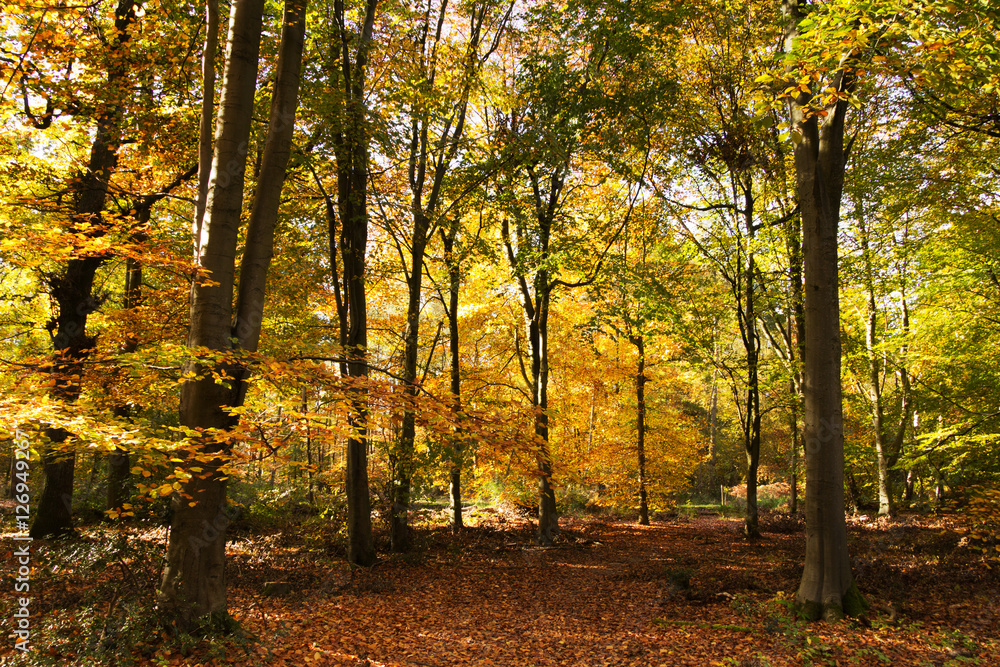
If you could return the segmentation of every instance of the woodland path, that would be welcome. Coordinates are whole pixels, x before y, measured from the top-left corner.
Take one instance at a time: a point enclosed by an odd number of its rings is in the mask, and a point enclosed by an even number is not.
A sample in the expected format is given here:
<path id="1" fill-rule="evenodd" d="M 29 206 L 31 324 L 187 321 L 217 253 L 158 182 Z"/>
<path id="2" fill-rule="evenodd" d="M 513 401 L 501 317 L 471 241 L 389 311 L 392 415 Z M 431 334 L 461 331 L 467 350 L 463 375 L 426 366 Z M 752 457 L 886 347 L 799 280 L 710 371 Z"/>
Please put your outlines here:
<path id="1" fill-rule="evenodd" d="M 246 627 L 263 639 L 257 654 L 279 665 L 517 666 L 680 665 L 1000 665 L 1000 648 L 995 629 L 1000 626 L 1000 578 L 955 547 L 958 539 L 946 526 L 910 520 L 883 527 L 854 523 L 850 529 L 857 581 L 874 606 L 866 621 L 832 625 L 800 623 L 787 607 L 800 573 L 804 539 L 799 526 L 779 515 L 765 525 L 765 538 L 751 543 L 739 536 L 740 521 L 705 515 L 640 527 L 630 523 L 593 520 L 563 520 L 565 542 L 548 550 L 532 546 L 529 524 L 507 522 L 477 527 L 456 538 L 442 529 L 423 531 L 416 553 L 350 574 L 344 567 L 304 567 L 298 549 L 234 544 L 231 609 Z M 282 598 L 262 598 L 257 592 L 263 580 L 288 580 L 293 592 Z M 164 656 L 173 664 L 192 664 L 192 657 Z"/>

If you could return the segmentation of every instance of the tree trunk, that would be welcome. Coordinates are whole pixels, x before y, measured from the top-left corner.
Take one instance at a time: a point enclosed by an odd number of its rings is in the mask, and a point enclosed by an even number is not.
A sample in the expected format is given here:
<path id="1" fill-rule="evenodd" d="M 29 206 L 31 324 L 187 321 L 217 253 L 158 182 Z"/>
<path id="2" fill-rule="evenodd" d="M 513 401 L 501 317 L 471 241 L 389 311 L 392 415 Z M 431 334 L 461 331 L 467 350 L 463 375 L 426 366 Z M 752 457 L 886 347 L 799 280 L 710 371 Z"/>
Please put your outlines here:
<path id="1" fill-rule="evenodd" d="M 801 137 L 795 147 L 794 156 L 804 240 L 804 307 L 806 338 L 803 363 L 805 407 L 804 436 L 806 447 L 806 553 L 804 570 L 796 598 L 809 619 L 833 619 L 861 613 L 866 605 L 853 580 L 847 546 L 844 498 L 844 469 L 838 267 L 838 227 L 847 155 L 844 144 L 844 124 L 849 102 L 840 99 L 821 121 L 819 115 L 806 113 L 812 93 L 804 93 L 789 102 L 792 124 Z M 798 23 L 801 18 L 799 0 L 785 0 L 783 6 L 786 22 L 786 51 L 791 52 L 798 37 Z M 831 86 L 848 94 L 853 91 L 854 81 L 850 73 L 834 73 Z"/>
<path id="2" fill-rule="evenodd" d="M 108 456 L 108 477 L 106 503 L 106 510 L 120 511 L 124 503 L 129 499 L 130 460 L 129 451 L 122 447 L 116 447 Z M 141 302 L 142 266 L 137 259 L 130 257 L 126 259 L 126 271 L 123 306 L 127 310 L 135 310 Z M 134 353 L 139 345 L 136 336 L 129 334 L 120 352 L 127 354 Z M 132 405 L 122 404 L 115 407 L 114 412 L 117 417 L 125 419 L 132 419 Z M 140 223 L 148 223 L 152 202 L 139 210 Z"/>
<path id="3" fill-rule="evenodd" d="M 529 324 L 529 337 L 532 342 L 532 353 L 533 397 L 535 420 L 535 433 L 538 439 L 539 450 L 537 457 L 539 477 L 538 483 L 539 499 L 538 543 L 550 547 L 559 531 L 557 507 L 554 488 L 551 481 L 553 470 L 552 459 L 549 447 L 549 435 L 547 394 L 549 373 L 547 328 L 550 298 L 550 291 L 547 271 L 542 271 L 537 285 L 546 285 L 540 291 L 536 289 L 537 299 L 537 320 Z"/>
<path id="4" fill-rule="evenodd" d="M 708 464 L 710 468 L 710 482 L 709 489 L 713 490 L 720 480 L 717 473 L 718 455 L 718 366 L 713 363 L 710 400 L 709 423 L 710 436 L 709 441 L 709 457 Z M 716 349 L 713 349 L 713 362 L 717 359 Z M 713 340 L 713 346 L 717 348 L 717 343 Z M 713 330 L 713 339 L 717 334 Z"/>
<path id="5" fill-rule="evenodd" d="M 243 201 L 244 178 L 262 27 L 263 0 L 237 0 L 232 7 L 225 74 L 208 200 L 202 230 L 204 241 L 200 248 L 200 265 L 209 271 L 213 284 L 195 283 L 192 295 L 189 346 L 224 351 L 232 349 L 233 342 L 248 352 L 256 351 L 260 334 L 267 272 L 273 249 L 273 233 L 293 128 L 305 24 L 305 0 L 286 0 L 276 79 L 266 143 L 247 232 L 234 318 L 232 303 L 235 275 L 235 260 Z M 227 466 L 231 447 L 221 435 L 238 422 L 227 410 L 242 405 L 246 391 L 247 370 L 231 362 L 212 366 L 192 362 L 188 368 L 205 377 L 186 382 L 181 389 L 181 425 L 205 434 L 196 440 L 186 464 L 192 474 L 182 493 L 175 496 L 166 564 L 158 596 L 180 625 L 189 626 L 205 617 L 226 616 L 225 533 L 231 518 L 226 509 Z M 232 377 L 231 385 L 216 384 L 211 375 L 220 372 Z"/>
<path id="6" fill-rule="evenodd" d="M 879 516 L 888 516 L 894 512 L 889 479 L 884 422 L 884 411 L 882 389 L 881 368 L 877 347 L 877 335 L 878 311 L 876 300 L 872 261 L 870 251 L 868 230 L 865 224 L 865 213 L 862 201 L 856 201 L 854 205 L 858 207 L 859 238 L 862 251 L 865 273 L 864 281 L 867 294 L 866 335 L 865 341 L 868 360 L 868 380 L 871 404 L 871 414 L 875 440 Z"/>
<path id="7" fill-rule="evenodd" d="M 371 566 L 376 560 L 371 524 L 371 507 L 367 463 L 368 450 L 367 329 L 367 312 L 365 272 L 368 231 L 367 195 L 368 167 L 368 137 L 365 101 L 366 68 L 378 0 L 367 0 L 360 34 L 356 36 L 343 30 L 347 24 L 344 0 L 335 0 L 334 11 L 338 31 L 332 44 L 332 59 L 336 67 L 329 72 L 332 84 L 340 93 L 333 118 L 338 193 L 336 209 L 330 197 L 326 195 L 330 243 L 330 259 L 340 326 L 340 341 L 346 360 L 341 366 L 342 376 L 350 382 L 348 390 L 350 436 L 347 440 L 345 456 L 345 481 L 348 509 L 348 560 L 356 565 Z M 342 264 L 342 277 L 338 270 L 338 237 L 336 216 L 340 215 L 339 253 Z M 352 63 L 351 44 L 357 44 Z"/>
<path id="8" fill-rule="evenodd" d="M 747 235 L 746 266 L 743 278 L 744 284 L 743 305 L 739 313 L 741 334 L 743 339 L 747 366 L 747 384 L 744 414 L 744 447 L 748 466 L 747 474 L 746 513 L 744 527 L 745 536 L 752 539 L 760 537 L 757 489 L 761 439 L 761 423 L 759 385 L 759 366 L 760 336 L 757 328 L 755 276 L 756 272 L 753 248 L 754 236 L 754 204 L 750 179 L 748 175 L 745 182 L 740 182 L 744 192 L 744 212 Z M 741 295 L 737 294 L 738 303 Z"/>
<path id="9" fill-rule="evenodd" d="M 461 398 L 460 334 L 458 324 L 458 314 L 461 280 L 461 267 L 454 247 L 460 225 L 459 218 L 453 218 L 447 232 L 442 228 L 441 233 L 449 279 L 449 299 L 447 309 L 449 328 L 450 387 L 452 408 L 456 418 L 456 422 L 460 422 L 462 405 Z M 464 454 L 462 425 L 457 424 L 453 432 L 451 448 L 450 489 L 453 533 L 460 533 L 464 527 L 463 522 L 461 484 L 461 476 Z"/>
<path id="10" fill-rule="evenodd" d="M 801 402 L 803 378 L 801 364 L 804 355 L 805 335 L 805 326 L 803 284 L 803 263 L 801 237 L 802 231 L 800 215 L 789 217 L 789 226 L 787 234 L 789 257 L 790 281 L 793 317 L 789 324 L 788 340 L 794 341 L 794 345 L 789 345 L 789 358 L 792 363 L 792 377 L 790 381 L 790 390 L 792 401 L 790 424 L 792 434 L 790 511 L 793 515 L 798 512 L 798 466 L 799 452 L 802 442 L 799 424 L 799 410 Z M 791 329 L 794 325 L 794 335 Z"/>
<path id="11" fill-rule="evenodd" d="M 233 332 L 240 349 L 251 352 L 257 352 L 262 323 L 268 271 L 274 251 L 274 236 L 281 196 L 291 149 L 299 94 L 300 74 L 306 27 L 306 13 L 308 0 L 285 0 L 276 77 L 272 95 L 268 129 L 247 229 L 236 302 L 236 318 Z M 247 387 L 245 382 L 241 384 L 238 402 L 242 405 Z"/>
<path id="12" fill-rule="evenodd" d="M 798 406 L 796 398 L 796 390 L 794 381 L 790 381 L 790 394 L 794 397 L 789 419 L 789 426 L 791 435 L 790 458 L 790 487 L 789 510 L 790 514 L 796 514 L 798 510 L 798 450 L 800 446 L 798 426 Z"/>
<path id="13" fill-rule="evenodd" d="M 117 152 L 121 139 L 121 98 L 127 74 L 124 53 L 131 38 L 129 30 L 135 19 L 135 3 L 131 0 L 122 0 L 115 9 L 115 39 L 110 53 L 106 87 L 108 104 L 98 120 L 86 173 L 74 182 L 76 198 L 71 228 L 85 235 L 102 232 L 102 220 L 111 174 L 117 163 Z M 100 306 L 92 293 L 96 272 L 107 258 L 103 255 L 69 259 L 65 271 L 49 278 L 49 288 L 58 312 L 47 327 L 52 335 L 54 358 L 47 368 L 53 377 L 53 396 L 67 403 L 75 402 L 79 395 L 83 363 L 95 344 L 95 339 L 86 335 L 87 316 Z M 30 535 L 39 538 L 72 533 L 72 502 L 75 454 L 61 450 L 71 434 L 60 428 L 50 428 L 45 430 L 49 443 L 43 447 L 42 456 L 45 481 Z"/>
<path id="14" fill-rule="evenodd" d="M 527 336 L 531 350 L 531 394 L 534 417 L 534 429 L 538 450 L 536 454 L 539 502 L 538 544 L 550 547 L 559 531 L 557 506 L 552 481 L 553 466 L 549 443 L 548 410 L 547 396 L 549 372 L 548 347 L 548 316 L 553 286 L 549 271 L 545 264 L 548 260 L 552 225 L 568 164 L 554 169 L 549 178 L 549 190 L 547 198 L 542 195 L 538 177 L 533 168 L 527 169 L 534 197 L 534 228 L 531 233 L 537 233 L 537 244 L 534 249 L 538 252 L 540 265 L 534 269 L 530 288 L 512 246 L 507 220 L 503 221 L 502 232 L 510 266 L 517 276 L 522 298 L 522 306 L 525 316 Z M 519 229 L 518 238 L 523 239 L 527 233 L 525 229 Z"/>
<path id="15" fill-rule="evenodd" d="M 393 478 L 392 495 L 389 522 L 389 547 L 396 553 L 406 551 L 410 547 L 409 523 L 411 479 L 413 475 L 413 450 L 417 432 L 416 412 L 412 402 L 417 399 L 417 354 L 420 349 L 420 312 L 423 277 L 424 253 L 427 246 L 427 234 L 430 221 L 421 211 L 414 213 L 413 236 L 411 244 L 410 267 L 407 283 L 409 290 L 406 312 L 406 328 L 403 338 L 403 366 L 402 379 L 407 400 L 412 401 L 403 411 L 403 420 L 396 449 L 396 462 Z"/>
<path id="16" fill-rule="evenodd" d="M 44 485 L 38 504 L 36 515 L 30 529 L 30 536 L 36 539 L 41 538 L 58 537 L 75 534 L 72 524 L 72 495 L 76 453 L 71 451 L 59 453 L 58 448 L 70 435 L 67 431 L 60 429 L 46 429 L 46 434 L 51 444 L 43 459 Z"/>
<path id="17" fill-rule="evenodd" d="M 914 494 L 915 481 L 916 477 L 913 470 L 911 469 L 907 471 L 903 499 L 904 506 L 909 507 L 913 500 Z"/>
<path id="18" fill-rule="evenodd" d="M 215 106 L 216 58 L 218 48 L 219 14 L 218 0 L 205 0 L 206 15 L 205 22 L 206 34 L 202 59 L 202 85 L 203 95 L 201 104 L 199 126 L 199 157 L 197 197 L 192 227 L 195 263 L 199 259 L 202 240 L 202 230 L 208 194 L 213 154 L 213 123 Z"/>
<path id="19" fill-rule="evenodd" d="M 637 442 L 639 501 L 639 525 L 649 525 L 649 518 L 646 482 L 646 454 L 645 449 L 646 413 L 645 387 L 647 380 L 645 373 L 645 342 L 643 336 L 630 336 L 630 341 L 636 346 L 638 354 L 638 363 L 636 377 L 637 415 Z"/>
<path id="20" fill-rule="evenodd" d="M 407 321 L 404 337 L 404 362 L 401 376 L 408 403 L 404 410 L 399 439 L 396 449 L 396 463 L 393 482 L 390 516 L 390 547 L 393 552 L 405 552 L 409 547 L 409 526 L 408 521 L 416 426 L 416 413 L 413 403 L 418 397 L 417 379 L 419 343 L 419 324 L 422 298 L 422 279 L 424 258 L 430 224 L 430 220 L 422 209 L 422 182 L 414 194 L 413 208 L 414 228 L 411 243 L 411 262 L 408 273 L 408 294 Z M 424 153 L 422 169 L 426 167 L 426 155 Z"/>

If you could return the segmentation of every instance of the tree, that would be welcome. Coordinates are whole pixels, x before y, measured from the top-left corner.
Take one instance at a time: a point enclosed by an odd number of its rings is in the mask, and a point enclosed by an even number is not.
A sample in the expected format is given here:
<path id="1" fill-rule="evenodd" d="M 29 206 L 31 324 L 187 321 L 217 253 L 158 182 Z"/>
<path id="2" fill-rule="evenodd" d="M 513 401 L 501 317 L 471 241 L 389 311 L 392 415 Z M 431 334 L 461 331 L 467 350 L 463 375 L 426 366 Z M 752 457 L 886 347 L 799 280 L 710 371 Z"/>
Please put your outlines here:
<path id="1" fill-rule="evenodd" d="M 731 14 L 714 5 L 690 19 L 692 40 L 683 53 L 677 77 L 689 92 L 679 100 L 668 134 L 675 135 L 664 150 L 675 150 L 682 155 L 673 165 L 662 158 L 655 169 L 663 175 L 653 181 L 657 193 L 675 212 L 691 241 L 713 266 L 729 289 L 743 357 L 733 363 L 712 352 L 712 360 L 728 379 L 739 417 L 747 470 L 745 532 L 748 537 L 760 537 L 757 492 L 762 439 L 762 415 L 774 406 L 761 406 L 762 392 L 762 372 L 768 364 L 760 322 L 766 319 L 769 286 L 765 280 L 765 270 L 769 268 L 769 237 L 798 214 L 779 186 L 784 182 L 784 152 L 780 149 L 771 113 L 756 119 L 753 110 L 754 74 L 771 55 L 774 16 L 748 5 Z"/>
<path id="2" fill-rule="evenodd" d="M 647 359 L 647 350 L 656 339 L 669 333 L 682 305 L 681 290 L 690 290 L 697 281 L 692 275 L 694 267 L 680 246 L 671 242 L 663 220 L 652 210 L 643 210 L 631 217 L 625 231 L 608 256 L 605 271 L 591 289 L 592 297 L 596 303 L 595 324 L 613 337 L 625 340 L 635 348 L 636 356 L 634 379 L 636 393 L 635 428 L 636 461 L 638 470 L 637 491 L 640 525 L 649 525 L 649 469 L 647 462 L 649 427 L 647 389 L 651 380 L 648 366 L 665 361 L 657 356 Z M 640 206 L 650 206 L 645 201 Z"/>
<path id="3" fill-rule="evenodd" d="M 86 169 L 72 184 L 74 202 L 68 232 L 87 238 L 98 237 L 107 231 L 102 216 L 122 137 L 123 98 L 128 76 L 128 49 L 138 4 L 125 0 L 116 6 L 113 23 L 113 36 L 108 46 L 107 99 L 95 117 L 96 128 Z M 99 306 L 99 298 L 94 292 L 95 274 L 108 257 L 104 252 L 72 257 L 62 270 L 48 278 L 49 290 L 58 310 L 47 326 L 51 334 L 54 354 L 47 370 L 52 376 L 53 397 L 72 404 L 80 396 L 83 365 L 97 341 L 87 334 L 87 319 Z M 63 450 L 72 433 L 61 427 L 47 428 L 45 434 L 50 443 L 43 456 L 45 482 L 30 533 L 35 539 L 73 532 L 71 517 L 75 453 Z M 44 119 L 35 118 L 28 109 L 28 93 L 24 92 L 25 110 L 36 126 L 49 126 L 54 110 L 51 97 L 47 98 L 47 113 Z"/>
<path id="4" fill-rule="evenodd" d="M 371 565 L 376 559 L 371 528 L 371 509 L 368 480 L 368 407 L 365 383 L 368 376 L 367 353 L 368 343 L 366 281 L 366 257 L 369 226 L 367 192 L 369 173 L 369 132 L 365 97 L 368 62 L 373 40 L 373 30 L 378 0 L 366 0 L 362 18 L 356 32 L 348 29 L 347 14 L 343 0 L 335 0 L 333 33 L 328 76 L 334 90 L 333 139 L 337 173 L 337 194 L 335 207 L 332 198 L 324 192 L 329 229 L 330 260 L 339 325 L 340 346 L 346 358 L 341 364 L 341 374 L 351 382 L 351 435 L 347 441 L 346 476 L 348 507 L 349 561 L 359 565 Z M 344 265 L 338 270 L 338 261 Z"/>
<path id="5" fill-rule="evenodd" d="M 306 8 L 304 0 L 287 0 L 282 25 L 278 67 L 259 181 L 248 225 L 235 310 L 233 304 L 235 261 L 242 209 L 247 151 L 257 73 L 264 4 L 262 0 L 238 0 L 232 7 L 226 65 L 208 197 L 199 248 L 199 266 L 209 278 L 193 284 L 188 344 L 193 358 L 188 362 L 181 391 L 180 420 L 194 442 L 182 460 L 186 480 L 181 493 L 173 495 L 170 539 L 158 599 L 182 627 L 206 618 L 226 615 L 225 537 L 230 518 L 225 504 L 231 446 L 228 433 L 238 423 L 238 411 L 246 398 L 248 369 L 231 356 L 234 351 L 255 352 L 259 341 L 268 266 L 273 250 L 274 225 L 292 137 L 305 30 Z M 201 359 L 207 351 L 212 357 Z"/>
<path id="6" fill-rule="evenodd" d="M 839 306 L 838 227 L 849 146 L 845 144 L 845 120 L 857 82 L 856 74 L 848 65 L 832 71 L 822 85 L 809 74 L 796 73 L 794 53 L 808 14 L 799 0 L 783 0 L 786 61 L 789 65 L 788 107 L 795 143 L 794 154 L 797 188 L 803 231 L 804 327 L 803 389 L 805 404 L 803 437 L 806 449 L 806 549 L 805 566 L 796 598 L 809 617 L 830 619 L 859 614 L 866 606 L 853 579 L 848 552 L 844 506 L 843 408 L 840 379 L 841 357 Z M 852 43 L 843 61 L 848 62 L 854 54 Z"/>
<path id="7" fill-rule="evenodd" d="M 404 409 L 395 458 L 390 524 L 390 538 L 392 551 L 405 551 L 409 545 L 408 521 L 417 415 L 413 403 L 419 394 L 417 384 L 420 318 L 422 309 L 424 264 L 428 244 L 447 213 L 465 194 L 458 191 L 449 206 L 444 206 L 446 181 L 462 146 L 471 94 L 482 66 L 498 46 L 510 15 L 512 5 L 497 7 L 489 0 L 469 5 L 467 41 L 457 62 L 446 61 L 447 51 L 458 48 L 443 31 L 446 25 L 458 22 L 466 17 L 450 16 L 446 0 L 433 13 L 430 2 L 416 28 L 413 81 L 419 81 L 408 104 L 408 180 L 412 225 L 404 269 L 408 293 L 401 378 L 409 402 Z M 454 234 L 447 235 L 441 227 L 447 254 L 453 253 Z M 457 354 L 457 320 L 451 320 L 453 354 Z M 453 379 L 452 392 L 457 402 L 460 389 Z M 457 307 L 457 284 L 453 293 L 452 313 Z M 448 68 L 459 70 L 457 75 L 447 72 Z"/>

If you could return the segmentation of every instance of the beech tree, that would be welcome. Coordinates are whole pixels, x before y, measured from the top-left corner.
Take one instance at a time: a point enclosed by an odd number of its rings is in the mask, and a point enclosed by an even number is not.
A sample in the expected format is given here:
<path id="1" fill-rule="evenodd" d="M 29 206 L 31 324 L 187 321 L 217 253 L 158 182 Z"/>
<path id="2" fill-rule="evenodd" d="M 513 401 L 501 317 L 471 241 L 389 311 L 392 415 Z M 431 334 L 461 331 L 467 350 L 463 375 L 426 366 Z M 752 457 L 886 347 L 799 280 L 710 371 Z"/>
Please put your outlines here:
<path id="1" fill-rule="evenodd" d="M 626 229 L 609 254 L 605 269 L 589 291 L 595 303 L 594 324 L 609 336 L 624 339 L 636 349 L 636 363 L 633 374 L 636 394 L 635 419 L 635 451 L 637 467 L 636 494 L 638 501 L 638 524 L 649 525 L 649 488 L 652 484 L 649 475 L 647 442 L 650 434 L 648 390 L 651 382 L 650 367 L 665 362 L 658 354 L 647 357 L 647 351 L 655 348 L 656 339 L 669 335 L 683 302 L 682 289 L 689 292 L 698 281 L 693 275 L 696 267 L 679 244 L 663 239 L 668 233 L 664 219 L 647 202 L 640 202 L 641 210 L 632 216 Z"/>
<path id="2" fill-rule="evenodd" d="M 560 287 L 567 288 L 589 284 L 596 276 L 599 265 L 590 266 L 590 274 L 576 280 L 559 278 L 557 251 L 575 231 L 568 225 L 564 206 L 582 124 L 585 119 L 584 110 L 594 70 L 600 68 L 605 52 L 599 48 L 582 65 L 572 62 L 566 53 L 555 55 L 550 62 L 538 61 L 533 84 L 539 86 L 525 97 L 523 107 L 512 109 L 500 129 L 515 166 L 502 186 L 523 195 L 524 201 L 509 200 L 501 211 L 501 236 L 507 259 L 520 293 L 529 358 L 524 378 L 529 386 L 534 419 L 539 502 L 538 543 L 550 546 L 559 530 L 549 437 L 549 314 L 553 291 Z M 537 147 L 548 148 L 539 155 L 534 154 Z"/>
<path id="3" fill-rule="evenodd" d="M 803 234 L 804 327 L 803 389 L 805 404 L 803 437 L 806 450 L 806 549 L 805 566 L 796 598 L 809 617 L 831 619 L 862 613 L 865 605 L 852 576 L 847 542 L 844 499 L 844 467 L 839 290 L 838 231 L 846 165 L 850 148 L 845 137 L 845 121 L 857 80 L 850 62 L 852 45 L 844 59 L 846 63 L 820 82 L 802 75 L 789 66 L 789 84 L 795 88 L 788 101 L 791 131 L 795 133 L 794 161 Z M 785 19 L 785 46 L 788 62 L 794 63 L 794 52 L 809 10 L 797 0 L 785 0 L 782 6 Z"/>
<path id="4" fill-rule="evenodd" d="M 376 559 L 372 534 L 368 474 L 368 429 L 369 409 L 365 382 L 368 375 L 368 324 L 366 286 L 366 258 L 368 239 L 369 120 L 366 104 L 366 80 L 378 0 L 366 0 L 359 25 L 352 30 L 343 0 L 335 0 L 331 50 L 327 75 L 333 86 L 334 113 L 331 122 L 337 174 L 337 196 L 335 200 L 324 191 L 329 229 L 329 253 L 339 327 L 339 340 L 345 359 L 340 365 L 341 376 L 352 379 L 350 409 L 351 434 L 347 442 L 346 467 L 349 547 L 347 560 L 358 565 L 371 565 Z"/>
<path id="5" fill-rule="evenodd" d="M 113 255 L 109 250 L 86 249 L 87 244 L 100 244 L 101 237 L 117 235 L 119 223 L 113 216 L 105 216 L 108 197 L 123 141 L 123 129 L 130 107 L 127 91 L 132 82 L 134 34 L 139 4 L 126 0 L 117 4 L 109 22 L 103 16 L 91 26 L 87 41 L 102 48 L 104 70 L 98 86 L 103 99 L 80 100 L 77 91 L 67 90 L 41 74 L 47 67 L 64 68 L 63 62 L 33 64 L 32 46 L 43 51 L 40 58 L 65 56 L 58 50 L 28 42 L 18 68 L 11 75 L 11 80 L 19 74 L 25 117 L 38 130 L 47 130 L 58 115 L 65 114 L 90 119 L 95 125 L 85 168 L 68 184 L 69 206 L 62 204 L 62 194 L 53 199 L 58 203 L 50 213 L 68 218 L 63 231 L 83 248 L 45 278 L 55 313 L 46 325 L 54 353 L 43 369 L 51 376 L 51 396 L 70 405 L 82 395 L 86 361 L 96 345 L 96 337 L 87 333 L 88 319 L 100 306 L 104 296 L 94 287 L 98 272 Z M 45 429 L 47 444 L 42 455 L 45 480 L 30 534 L 37 538 L 73 533 L 72 506 L 75 461 L 74 434 L 62 426 L 52 425 Z M 45 111 L 32 111 L 32 97 L 45 99 Z M 36 35 L 48 22 L 43 15 L 35 31 Z"/>
<path id="6" fill-rule="evenodd" d="M 231 447 L 227 434 L 238 423 L 238 410 L 246 399 L 248 368 L 231 356 L 236 352 L 255 352 L 260 338 L 267 272 L 273 249 L 274 225 L 292 137 L 305 30 L 306 8 L 304 0 L 286 0 L 268 131 L 246 237 L 235 309 L 233 305 L 236 254 L 241 221 L 247 152 L 256 83 L 264 4 L 262 0 L 239 0 L 232 5 L 224 76 L 208 196 L 198 246 L 199 264 L 207 279 L 197 279 L 193 286 L 188 344 L 193 354 L 185 369 L 181 391 L 180 420 L 193 442 L 182 458 L 186 482 L 171 504 L 173 509 L 167 559 L 158 593 L 159 602 L 183 626 L 226 614 L 225 543 L 231 517 L 225 505 Z M 201 360 L 203 353 L 223 353 L 224 362 Z"/>
<path id="7" fill-rule="evenodd" d="M 442 220 L 462 197 L 463 192 L 455 192 L 449 205 L 444 188 L 463 143 L 471 94 L 484 63 L 498 47 L 510 15 L 512 4 L 505 7 L 486 0 L 463 8 L 469 15 L 449 13 L 447 0 L 436 7 L 429 2 L 417 26 L 413 48 L 415 71 L 412 75 L 418 83 L 408 104 L 408 145 L 407 160 L 412 226 L 406 242 L 409 251 L 400 253 L 407 260 L 404 269 L 408 293 L 401 379 L 411 403 L 403 410 L 399 440 L 396 448 L 391 507 L 390 538 L 392 551 L 405 551 L 409 545 L 408 519 L 417 415 L 412 403 L 417 398 L 419 327 L 422 308 L 424 263 L 428 244 L 442 224 Z M 468 34 L 465 44 L 454 45 L 444 30 L 452 31 L 466 22 Z M 445 57 L 450 49 L 460 49 L 461 57 L 454 63 Z M 453 253 L 454 236 L 445 234 L 446 253 Z M 455 397 L 460 395 L 456 384 L 451 388 Z M 438 78 L 446 76 L 451 80 L 442 83 Z M 447 69 L 458 70 L 457 77 Z M 451 346 L 457 350 L 457 338 Z"/>
<path id="8" fill-rule="evenodd" d="M 757 492 L 762 440 L 762 416 L 775 406 L 762 403 L 762 395 L 770 395 L 766 372 L 771 359 L 765 349 L 767 341 L 761 323 L 767 316 L 770 286 L 767 276 L 775 271 L 774 232 L 798 214 L 778 185 L 784 181 L 784 154 L 779 145 L 772 113 L 757 119 L 753 110 L 754 76 L 770 58 L 777 33 L 774 13 L 747 3 L 732 15 L 713 5 L 688 20 L 692 41 L 682 49 L 677 75 L 686 90 L 662 130 L 652 185 L 664 204 L 671 208 L 691 243 L 698 248 L 728 287 L 741 354 L 733 359 L 712 350 L 711 362 L 727 380 L 738 416 L 746 464 L 746 505 L 745 532 L 748 537 L 760 537 Z M 682 156 L 671 162 L 663 154 L 675 151 Z"/>

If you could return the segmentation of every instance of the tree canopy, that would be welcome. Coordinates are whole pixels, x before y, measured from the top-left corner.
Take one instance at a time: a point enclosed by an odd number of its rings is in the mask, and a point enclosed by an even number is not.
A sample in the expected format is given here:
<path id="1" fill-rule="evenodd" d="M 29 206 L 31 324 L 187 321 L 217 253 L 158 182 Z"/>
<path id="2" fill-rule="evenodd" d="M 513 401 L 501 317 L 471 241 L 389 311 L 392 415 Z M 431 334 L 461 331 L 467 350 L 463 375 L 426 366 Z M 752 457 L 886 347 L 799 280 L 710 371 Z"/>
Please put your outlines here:
<path id="1" fill-rule="evenodd" d="M 656 1 L 238 1 L 194 7 L 172 0 L 99 0 L 85 4 L 11 2 L 2 7 L 0 64 L 0 426 L 12 495 L 19 479 L 37 500 L 14 527 L 42 539 L 68 535 L 95 517 L 122 525 L 165 521 L 172 532 L 157 595 L 180 628 L 226 615 L 226 532 L 238 516 L 278 504 L 316 514 L 344 538 L 342 557 L 368 567 L 383 553 L 410 551 L 420 504 L 447 498 L 453 531 L 463 531 L 463 508 L 487 502 L 522 508 L 534 517 L 538 545 L 558 545 L 561 517 L 576 511 L 612 512 L 648 523 L 684 502 L 739 498 L 747 538 L 757 539 L 770 488 L 782 488 L 781 508 L 794 514 L 805 497 L 806 552 L 797 602 L 811 618 L 863 614 L 845 535 L 845 515 L 962 506 L 975 523 L 970 545 L 995 559 L 1000 436 L 996 391 L 1000 378 L 1000 200 L 996 167 L 1000 153 L 1000 10 L 990 0 Z M 18 469 L 17 446 L 30 442 L 29 463 Z"/>

